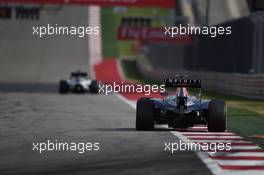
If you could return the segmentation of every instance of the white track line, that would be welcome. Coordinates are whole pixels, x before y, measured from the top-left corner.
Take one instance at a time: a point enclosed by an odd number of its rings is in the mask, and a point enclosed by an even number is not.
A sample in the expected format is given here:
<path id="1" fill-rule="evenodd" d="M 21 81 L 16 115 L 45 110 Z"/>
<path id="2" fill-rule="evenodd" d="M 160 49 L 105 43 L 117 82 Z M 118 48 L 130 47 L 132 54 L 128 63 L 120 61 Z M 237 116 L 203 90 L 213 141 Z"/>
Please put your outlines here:
<path id="1" fill-rule="evenodd" d="M 194 129 L 207 129 L 207 127 L 205 126 L 195 126 L 190 128 Z"/>
<path id="2" fill-rule="evenodd" d="M 124 102 L 131 106 L 132 108 L 136 110 L 136 103 L 135 103 L 131 101 L 126 99 L 126 98 L 119 94 L 115 94 L 116 96 Z"/>

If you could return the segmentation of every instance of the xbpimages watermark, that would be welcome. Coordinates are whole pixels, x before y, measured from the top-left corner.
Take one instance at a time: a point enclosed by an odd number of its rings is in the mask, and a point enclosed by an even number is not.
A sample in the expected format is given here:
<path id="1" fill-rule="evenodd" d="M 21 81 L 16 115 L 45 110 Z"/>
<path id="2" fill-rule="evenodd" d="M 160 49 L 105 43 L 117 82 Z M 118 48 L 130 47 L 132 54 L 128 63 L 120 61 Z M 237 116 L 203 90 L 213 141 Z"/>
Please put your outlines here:
<path id="1" fill-rule="evenodd" d="M 100 84 L 99 87 L 99 93 L 106 95 L 108 95 L 114 93 L 142 93 L 145 95 L 149 95 L 152 93 L 159 93 L 157 92 L 163 93 L 167 90 L 165 90 L 165 85 L 148 85 L 132 84 L 128 84 L 123 82 L 119 83 L 113 82 L 113 84 Z"/>

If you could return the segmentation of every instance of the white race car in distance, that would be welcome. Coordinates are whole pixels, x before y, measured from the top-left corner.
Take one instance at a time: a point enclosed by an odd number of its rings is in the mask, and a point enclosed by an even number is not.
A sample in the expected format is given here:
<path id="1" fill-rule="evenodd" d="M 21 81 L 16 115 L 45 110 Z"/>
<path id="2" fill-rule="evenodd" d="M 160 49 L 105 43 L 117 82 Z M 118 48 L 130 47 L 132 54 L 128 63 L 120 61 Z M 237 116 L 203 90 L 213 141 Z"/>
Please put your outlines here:
<path id="1" fill-rule="evenodd" d="M 72 72 L 69 80 L 60 80 L 59 85 L 59 93 L 61 94 L 65 94 L 69 92 L 78 93 L 83 93 L 87 92 L 94 93 L 98 93 L 99 91 L 99 85 L 97 81 L 98 80 L 93 80 L 89 79 L 86 72 L 76 71 L 77 72 Z"/>

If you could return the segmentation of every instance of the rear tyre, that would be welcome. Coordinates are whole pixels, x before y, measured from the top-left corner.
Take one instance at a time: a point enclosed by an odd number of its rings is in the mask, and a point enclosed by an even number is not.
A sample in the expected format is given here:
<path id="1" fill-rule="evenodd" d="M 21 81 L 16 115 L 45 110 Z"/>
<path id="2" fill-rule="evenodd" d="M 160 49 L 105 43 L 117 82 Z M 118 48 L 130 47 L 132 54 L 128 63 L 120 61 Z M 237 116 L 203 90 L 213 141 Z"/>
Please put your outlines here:
<path id="1" fill-rule="evenodd" d="M 224 101 L 218 100 L 213 100 L 209 102 L 208 113 L 208 131 L 211 132 L 225 132 L 226 128 L 226 104 Z"/>
<path id="2" fill-rule="evenodd" d="M 150 131 L 154 129 L 154 102 L 151 100 L 146 98 L 142 98 L 137 101 L 136 116 L 136 129 L 140 131 Z"/>
<path id="3" fill-rule="evenodd" d="M 90 87 L 90 92 L 93 93 L 98 93 L 99 91 L 99 84 L 96 80 L 92 80 Z"/>
<path id="4" fill-rule="evenodd" d="M 61 80 L 59 83 L 59 93 L 62 94 L 66 94 L 69 90 L 69 86 L 66 80 Z"/>

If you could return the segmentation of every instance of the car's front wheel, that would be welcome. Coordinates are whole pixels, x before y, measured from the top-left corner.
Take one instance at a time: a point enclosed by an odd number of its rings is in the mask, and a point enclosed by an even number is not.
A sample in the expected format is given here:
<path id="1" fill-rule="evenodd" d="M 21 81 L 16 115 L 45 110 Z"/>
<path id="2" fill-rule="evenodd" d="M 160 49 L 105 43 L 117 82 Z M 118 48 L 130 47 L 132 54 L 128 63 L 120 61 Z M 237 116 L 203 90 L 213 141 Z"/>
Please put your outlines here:
<path id="1" fill-rule="evenodd" d="M 149 131 L 154 129 L 154 102 L 151 100 L 147 98 L 142 98 L 137 101 L 136 116 L 136 129 L 140 131 Z"/>
<path id="2" fill-rule="evenodd" d="M 59 93 L 62 94 L 66 94 L 69 90 L 69 86 L 66 80 L 60 80 L 59 85 Z"/>
<path id="3" fill-rule="evenodd" d="M 93 93 L 98 93 L 99 91 L 99 85 L 98 81 L 94 80 L 92 80 L 90 87 L 90 92 Z"/>
<path id="4" fill-rule="evenodd" d="M 220 100 L 213 100 L 209 102 L 208 113 L 208 131 L 211 132 L 225 132 L 226 128 L 226 104 L 224 101 Z"/>

